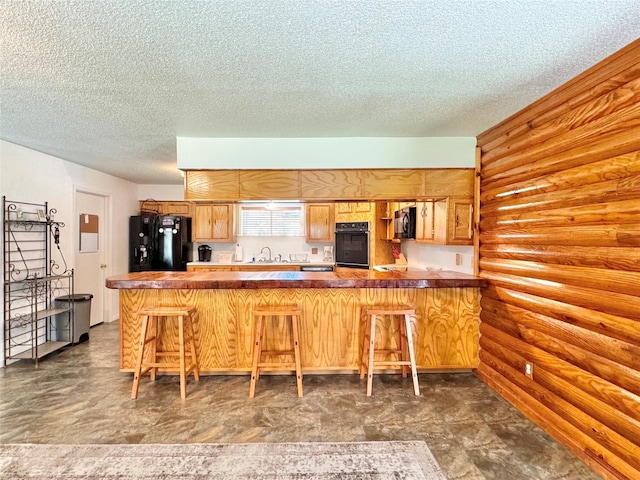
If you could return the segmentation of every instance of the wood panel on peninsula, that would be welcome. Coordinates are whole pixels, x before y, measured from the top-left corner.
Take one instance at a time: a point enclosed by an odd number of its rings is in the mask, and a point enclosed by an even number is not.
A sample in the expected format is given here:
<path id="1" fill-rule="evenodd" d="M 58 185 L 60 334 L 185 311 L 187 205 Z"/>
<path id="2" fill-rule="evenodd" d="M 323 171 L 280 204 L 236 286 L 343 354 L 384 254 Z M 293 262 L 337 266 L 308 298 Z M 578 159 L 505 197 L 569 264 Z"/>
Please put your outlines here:
<path id="1" fill-rule="evenodd" d="M 304 373 L 356 373 L 359 365 L 361 340 L 363 332 L 362 306 L 378 304 L 410 304 L 415 306 L 417 315 L 417 364 L 422 371 L 467 370 L 475 368 L 478 362 L 480 291 L 486 280 L 455 272 L 399 271 L 386 272 L 351 270 L 334 272 L 141 272 L 109 277 L 106 282 L 108 287 L 120 289 L 120 369 L 124 372 L 132 371 L 134 364 L 134 346 L 140 330 L 137 313 L 143 305 L 159 306 L 175 304 L 196 305 L 196 330 L 198 354 L 202 372 L 212 374 L 248 373 L 250 369 L 253 332 L 251 314 L 254 306 L 296 304 L 302 307 L 300 343 Z M 380 332 L 392 332 L 398 327 L 384 319 Z M 173 338 L 169 336 L 159 339 L 164 348 L 172 349 Z M 392 346 L 391 335 L 380 335 L 381 346 Z M 269 332 L 268 338 L 288 341 L 286 334 Z"/>

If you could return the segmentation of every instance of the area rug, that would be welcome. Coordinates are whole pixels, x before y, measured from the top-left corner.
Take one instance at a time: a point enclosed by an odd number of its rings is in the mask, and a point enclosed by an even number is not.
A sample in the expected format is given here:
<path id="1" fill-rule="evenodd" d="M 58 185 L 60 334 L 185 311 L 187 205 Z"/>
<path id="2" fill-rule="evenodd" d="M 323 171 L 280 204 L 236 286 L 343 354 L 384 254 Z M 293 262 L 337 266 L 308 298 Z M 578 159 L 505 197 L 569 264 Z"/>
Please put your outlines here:
<path id="1" fill-rule="evenodd" d="M 182 444 L 178 445 L 154 444 L 116 445 L 96 444 L 64 445 L 32 444 L 16 444 L 0 445 L 0 479 L 50 480 L 54 479 L 77 480 L 99 479 L 138 480 L 219 480 L 224 479 L 251 480 L 283 480 L 316 479 L 320 480 L 361 479 L 447 480 L 424 441 L 392 441 L 387 442 L 325 443 Z"/>

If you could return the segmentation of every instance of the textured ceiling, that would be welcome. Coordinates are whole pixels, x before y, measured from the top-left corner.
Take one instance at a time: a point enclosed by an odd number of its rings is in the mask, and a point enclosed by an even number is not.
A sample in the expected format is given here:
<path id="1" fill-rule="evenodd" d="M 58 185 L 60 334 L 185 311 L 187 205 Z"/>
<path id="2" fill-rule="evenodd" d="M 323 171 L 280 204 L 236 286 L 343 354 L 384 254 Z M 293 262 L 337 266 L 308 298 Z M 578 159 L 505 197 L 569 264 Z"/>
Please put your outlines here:
<path id="1" fill-rule="evenodd" d="M 139 183 L 179 184 L 183 181 L 176 169 L 176 136 L 243 137 L 476 136 L 637 38 L 640 31 L 640 2 L 636 0 L 500 0 L 335 1 L 317 0 L 101 1 L 0 1 L 0 138 Z"/>

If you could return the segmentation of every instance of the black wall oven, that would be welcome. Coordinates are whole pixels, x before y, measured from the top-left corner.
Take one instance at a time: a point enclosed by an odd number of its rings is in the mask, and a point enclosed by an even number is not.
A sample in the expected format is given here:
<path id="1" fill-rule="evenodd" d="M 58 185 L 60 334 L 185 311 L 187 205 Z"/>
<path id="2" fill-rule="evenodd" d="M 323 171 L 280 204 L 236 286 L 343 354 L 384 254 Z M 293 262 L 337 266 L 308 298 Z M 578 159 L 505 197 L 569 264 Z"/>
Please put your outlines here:
<path id="1" fill-rule="evenodd" d="M 336 223 L 335 236 L 335 252 L 336 266 L 367 269 L 369 268 L 369 222 L 348 222 L 346 223 Z"/>

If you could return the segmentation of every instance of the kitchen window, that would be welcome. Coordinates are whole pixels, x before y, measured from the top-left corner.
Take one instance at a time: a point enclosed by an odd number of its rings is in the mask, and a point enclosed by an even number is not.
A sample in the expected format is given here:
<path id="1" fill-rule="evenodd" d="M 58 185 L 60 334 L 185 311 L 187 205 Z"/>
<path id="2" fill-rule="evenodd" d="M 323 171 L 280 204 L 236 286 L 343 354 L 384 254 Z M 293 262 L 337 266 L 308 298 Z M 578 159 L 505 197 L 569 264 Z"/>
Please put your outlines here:
<path id="1" fill-rule="evenodd" d="M 245 236 L 304 236 L 304 231 L 303 204 L 299 203 L 273 202 L 267 203 L 252 203 L 239 205 L 239 227 L 240 235 Z"/>

